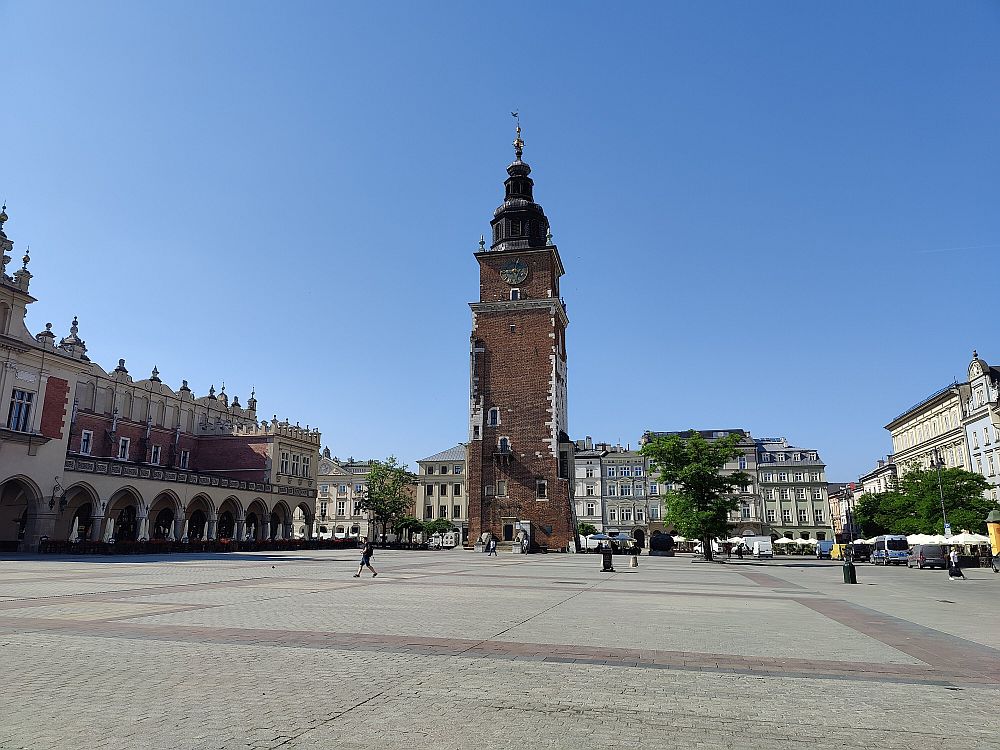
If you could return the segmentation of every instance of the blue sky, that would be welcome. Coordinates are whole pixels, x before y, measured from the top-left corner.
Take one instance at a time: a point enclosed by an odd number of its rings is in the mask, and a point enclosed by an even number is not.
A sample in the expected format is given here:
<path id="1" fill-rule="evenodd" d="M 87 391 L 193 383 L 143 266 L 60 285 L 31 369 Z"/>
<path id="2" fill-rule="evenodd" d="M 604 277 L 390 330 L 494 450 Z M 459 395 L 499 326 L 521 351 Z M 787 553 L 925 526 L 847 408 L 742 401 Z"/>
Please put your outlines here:
<path id="1" fill-rule="evenodd" d="M 255 384 L 262 413 L 318 426 L 339 456 L 421 458 L 467 438 L 469 303 L 478 294 L 477 244 L 499 202 L 513 135 L 510 109 L 520 109 L 528 160 L 567 270 L 562 290 L 569 308 L 570 425 L 573 436 L 634 443 L 644 429 L 741 427 L 821 450 L 831 480 L 855 478 L 891 448 L 884 423 L 964 372 L 975 346 L 987 361 L 999 361 L 996 278 L 1000 257 L 1000 53 L 1000 2 L 565 3 L 86 3 L 0 2 L 3 43 L 0 197 L 6 197 L 15 251 L 31 243 L 34 304 L 27 321 L 34 332 L 50 321 L 61 336 L 76 314 L 93 359 L 110 368 L 123 356 L 136 379 L 158 366 L 165 382 L 204 394 L 212 383 L 244 398 Z"/>

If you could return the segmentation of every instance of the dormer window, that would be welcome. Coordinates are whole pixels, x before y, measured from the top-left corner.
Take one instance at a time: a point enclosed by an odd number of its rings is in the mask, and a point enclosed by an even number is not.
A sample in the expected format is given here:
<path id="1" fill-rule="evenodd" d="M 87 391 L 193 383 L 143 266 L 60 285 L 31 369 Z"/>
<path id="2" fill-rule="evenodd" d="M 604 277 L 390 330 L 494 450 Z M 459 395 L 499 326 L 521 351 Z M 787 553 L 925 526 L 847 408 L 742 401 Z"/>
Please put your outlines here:
<path id="1" fill-rule="evenodd" d="M 510 291 L 510 300 L 515 301 L 520 300 L 520 290 L 517 288 L 512 288 Z"/>

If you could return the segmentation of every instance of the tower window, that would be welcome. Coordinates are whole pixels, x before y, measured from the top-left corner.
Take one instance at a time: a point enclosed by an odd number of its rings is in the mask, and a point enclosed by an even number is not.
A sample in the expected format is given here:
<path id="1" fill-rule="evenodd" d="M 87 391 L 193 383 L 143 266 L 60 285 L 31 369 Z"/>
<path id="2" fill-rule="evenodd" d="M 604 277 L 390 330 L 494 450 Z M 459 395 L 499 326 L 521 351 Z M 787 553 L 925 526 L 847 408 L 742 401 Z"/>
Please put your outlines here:
<path id="1" fill-rule="evenodd" d="M 542 500 L 547 498 L 547 480 L 536 480 L 536 499 Z"/>
<path id="2" fill-rule="evenodd" d="M 512 333 L 516 332 L 516 324 L 512 324 L 514 323 L 510 324 L 510 332 Z"/>
<path id="3" fill-rule="evenodd" d="M 520 290 L 517 288 L 512 288 L 510 291 L 510 298 L 513 302 L 520 299 Z"/>
<path id="4" fill-rule="evenodd" d="M 510 453 L 510 441 L 508 437 L 500 437 L 498 443 L 498 451 L 501 453 Z"/>
<path id="5" fill-rule="evenodd" d="M 488 426 L 498 426 L 500 423 L 500 412 L 498 407 L 494 407 L 489 410 L 488 414 L 488 418 L 487 422 Z"/>

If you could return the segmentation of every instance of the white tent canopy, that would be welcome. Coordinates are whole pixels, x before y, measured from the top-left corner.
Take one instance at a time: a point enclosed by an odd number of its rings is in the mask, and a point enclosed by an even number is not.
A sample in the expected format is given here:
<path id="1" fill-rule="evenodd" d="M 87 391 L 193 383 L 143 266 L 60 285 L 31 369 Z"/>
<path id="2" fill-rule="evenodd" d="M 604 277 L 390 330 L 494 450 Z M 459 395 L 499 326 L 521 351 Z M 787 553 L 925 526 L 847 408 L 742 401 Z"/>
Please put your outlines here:
<path id="1" fill-rule="evenodd" d="M 782 545 L 795 544 L 795 540 L 789 538 L 781 537 L 773 542 L 774 545 Z"/>
<path id="2" fill-rule="evenodd" d="M 965 545 L 976 545 L 989 543 L 989 537 L 978 534 L 966 532 L 965 532 L 946 538 L 944 542 L 948 544 Z"/>

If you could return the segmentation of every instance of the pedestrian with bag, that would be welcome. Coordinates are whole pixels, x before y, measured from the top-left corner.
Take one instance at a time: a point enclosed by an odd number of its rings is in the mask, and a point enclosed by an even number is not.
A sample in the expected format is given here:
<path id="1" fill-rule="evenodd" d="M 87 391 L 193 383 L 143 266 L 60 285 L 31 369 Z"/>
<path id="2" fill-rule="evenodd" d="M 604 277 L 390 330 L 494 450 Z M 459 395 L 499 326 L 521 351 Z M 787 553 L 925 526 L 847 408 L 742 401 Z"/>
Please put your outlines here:
<path id="1" fill-rule="evenodd" d="M 949 580 L 954 580 L 959 578 L 965 580 L 966 578 L 959 564 L 959 554 L 957 548 L 953 548 L 949 554 Z"/>
<path id="2" fill-rule="evenodd" d="M 374 553 L 374 547 L 372 543 L 366 539 L 362 552 L 361 560 L 358 571 L 353 577 L 360 577 L 362 570 L 366 567 L 372 571 L 372 576 L 373 578 L 377 576 L 377 571 L 372 566 L 370 561 Z"/>

